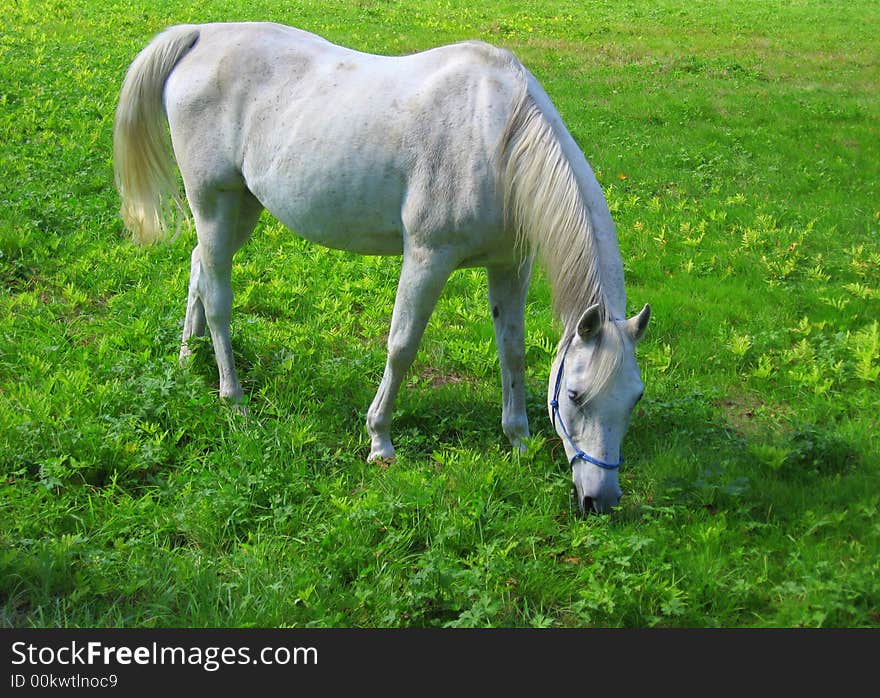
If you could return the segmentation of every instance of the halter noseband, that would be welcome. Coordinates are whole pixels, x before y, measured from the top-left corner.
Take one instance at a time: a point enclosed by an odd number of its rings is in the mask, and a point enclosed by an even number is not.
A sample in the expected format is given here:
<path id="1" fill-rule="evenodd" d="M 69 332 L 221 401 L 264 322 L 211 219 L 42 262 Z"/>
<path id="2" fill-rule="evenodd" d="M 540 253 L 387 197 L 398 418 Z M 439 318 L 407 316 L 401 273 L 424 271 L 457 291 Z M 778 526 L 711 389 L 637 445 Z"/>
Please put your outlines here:
<path id="1" fill-rule="evenodd" d="M 615 470 L 619 468 L 624 461 L 622 455 L 617 463 L 610 463 L 599 460 L 590 456 L 577 446 L 563 420 L 560 412 L 558 399 L 559 395 L 566 356 L 573 340 L 568 343 L 565 349 L 557 371 L 553 397 L 550 403 L 552 411 L 552 416 L 554 427 L 558 419 L 562 431 L 567 440 L 575 451 L 575 453 L 570 462 L 570 466 L 573 468 L 576 460 L 581 460 L 607 470 Z"/>

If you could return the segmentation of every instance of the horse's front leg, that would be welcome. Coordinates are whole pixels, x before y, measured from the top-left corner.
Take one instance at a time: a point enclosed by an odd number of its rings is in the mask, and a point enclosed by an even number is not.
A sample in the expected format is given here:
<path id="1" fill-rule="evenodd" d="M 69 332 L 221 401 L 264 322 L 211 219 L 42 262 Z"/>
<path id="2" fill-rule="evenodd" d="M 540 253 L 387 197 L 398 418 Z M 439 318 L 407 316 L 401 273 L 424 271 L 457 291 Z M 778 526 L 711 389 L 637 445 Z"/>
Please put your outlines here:
<path id="1" fill-rule="evenodd" d="M 503 401 L 502 414 L 502 429 L 515 448 L 524 449 L 524 441 L 530 436 L 526 406 L 525 373 L 525 329 L 524 325 L 525 305 L 530 277 L 531 263 L 527 262 L 507 267 L 491 267 L 487 269 L 488 275 L 489 299 L 493 320 L 501 372 Z"/>
<path id="2" fill-rule="evenodd" d="M 419 343 L 441 292 L 455 265 L 448 259 L 421 249 L 405 250 L 390 328 L 387 359 L 383 377 L 367 415 L 367 427 L 371 440 L 371 448 L 368 461 L 394 458 L 394 449 L 390 436 L 390 425 L 394 403 L 404 376 L 416 355 Z"/>

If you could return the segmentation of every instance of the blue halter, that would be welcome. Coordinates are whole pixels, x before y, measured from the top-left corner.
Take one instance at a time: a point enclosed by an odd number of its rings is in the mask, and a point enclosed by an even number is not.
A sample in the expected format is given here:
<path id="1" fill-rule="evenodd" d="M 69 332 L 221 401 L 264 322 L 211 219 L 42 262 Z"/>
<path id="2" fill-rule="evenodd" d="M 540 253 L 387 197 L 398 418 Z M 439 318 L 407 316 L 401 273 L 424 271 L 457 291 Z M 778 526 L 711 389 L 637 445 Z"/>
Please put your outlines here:
<path id="1" fill-rule="evenodd" d="M 599 460 L 588 455 L 577 446 L 563 420 L 560 413 L 558 400 L 565 360 L 568 351 L 571 345 L 571 341 L 566 347 L 556 375 L 554 393 L 550 404 L 552 411 L 553 424 L 555 426 L 557 419 L 565 437 L 575 451 L 574 455 L 571 459 L 570 466 L 574 467 L 575 461 L 579 459 L 586 462 L 607 470 L 614 470 L 619 468 L 624 461 L 622 455 L 617 463 L 610 463 Z"/>

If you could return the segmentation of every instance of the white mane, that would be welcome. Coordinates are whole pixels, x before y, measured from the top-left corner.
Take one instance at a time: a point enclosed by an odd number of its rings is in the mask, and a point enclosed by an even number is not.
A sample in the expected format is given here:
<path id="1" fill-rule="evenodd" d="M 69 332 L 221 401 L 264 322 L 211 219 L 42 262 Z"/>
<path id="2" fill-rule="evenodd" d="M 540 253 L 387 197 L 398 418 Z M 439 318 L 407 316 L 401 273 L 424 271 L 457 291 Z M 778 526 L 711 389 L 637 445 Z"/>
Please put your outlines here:
<path id="1" fill-rule="evenodd" d="M 619 366 L 622 353 L 622 338 L 618 326 L 605 320 L 617 319 L 604 284 L 600 244 L 574 168 L 549 120 L 528 90 L 526 83 L 500 144 L 501 182 L 506 211 L 524 255 L 537 254 L 545 267 L 552 290 L 554 313 L 564 327 L 560 346 L 572 340 L 581 314 L 590 306 L 598 304 L 605 329 L 591 366 L 594 373 L 589 393 L 598 394 Z"/>

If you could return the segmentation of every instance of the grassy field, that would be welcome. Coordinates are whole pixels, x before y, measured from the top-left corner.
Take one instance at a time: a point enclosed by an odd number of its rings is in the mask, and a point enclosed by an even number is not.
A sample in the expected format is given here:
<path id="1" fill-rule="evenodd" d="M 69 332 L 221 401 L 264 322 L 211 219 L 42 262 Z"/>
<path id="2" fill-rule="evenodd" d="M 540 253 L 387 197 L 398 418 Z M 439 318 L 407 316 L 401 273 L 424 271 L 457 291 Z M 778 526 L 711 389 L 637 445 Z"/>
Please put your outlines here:
<path id="1" fill-rule="evenodd" d="M 880 94 L 880 5 L 873 1 L 635 0 L 628 2 L 331 2 L 215 0 L 137 3 L 130 0 L 0 0 L 6 22 L 0 48 L 0 626 L 676 626 L 880 626 Z M 220 405 L 211 347 L 203 341 L 190 370 L 176 367 L 193 231 L 165 246 L 135 248 L 122 230 L 112 181 L 111 126 L 119 87 L 127 65 L 156 31 L 178 22 L 272 18 L 369 52 L 403 53 L 472 37 L 513 49 L 545 86 L 599 176 L 618 226 L 632 313 L 650 301 L 655 315 L 638 353 L 647 390 L 624 445 L 623 506 L 611 516 L 581 517 L 570 494 L 570 473 L 544 408 L 547 375 L 557 336 L 542 275 L 531 286 L 527 319 L 532 444 L 526 455 L 512 455 L 500 430 L 500 383 L 483 271 L 458 272 L 445 291 L 398 404 L 394 429 L 399 460 L 390 467 L 368 466 L 365 414 L 379 380 L 400 260 L 352 256 L 307 245 L 266 216 L 234 267 L 233 340 L 251 414 L 244 420 Z"/>

